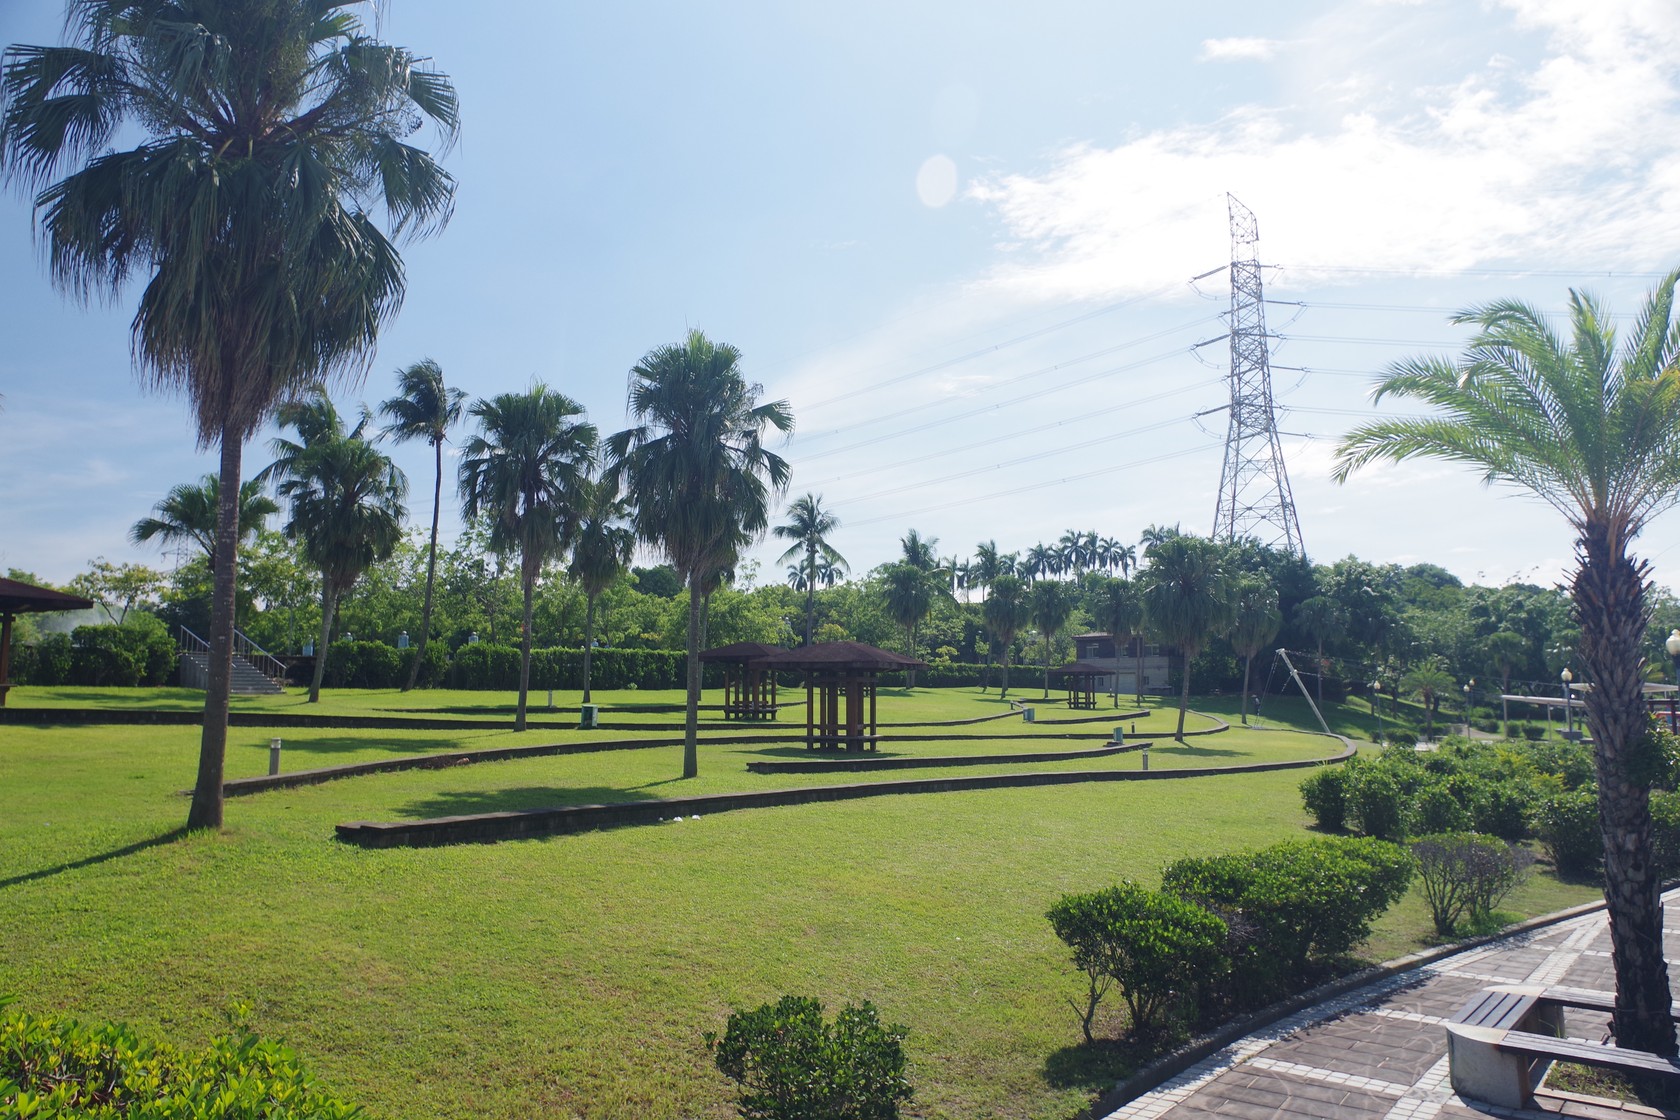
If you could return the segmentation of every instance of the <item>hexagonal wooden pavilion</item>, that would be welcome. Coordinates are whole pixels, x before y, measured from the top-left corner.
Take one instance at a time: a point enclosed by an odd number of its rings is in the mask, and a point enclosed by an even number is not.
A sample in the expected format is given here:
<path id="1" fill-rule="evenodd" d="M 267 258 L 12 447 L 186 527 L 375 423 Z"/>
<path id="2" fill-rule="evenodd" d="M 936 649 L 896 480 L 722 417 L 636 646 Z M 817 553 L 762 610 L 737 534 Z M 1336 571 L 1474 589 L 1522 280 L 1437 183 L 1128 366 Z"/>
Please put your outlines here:
<path id="1" fill-rule="evenodd" d="M 1096 709 L 1095 679 L 1109 676 L 1112 670 L 1075 661 L 1050 670 L 1051 676 L 1060 676 L 1064 678 L 1068 694 L 1067 704 L 1070 709 Z"/>
<path id="2" fill-rule="evenodd" d="M 794 670 L 804 673 L 807 705 L 807 749 L 842 748 L 849 751 L 874 750 L 877 735 L 877 684 L 880 673 L 927 667 L 923 661 L 859 642 L 846 641 L 815 644 L 792 650 L 779 650 L 765 661 L 770 671 Z"/>
<path id="3" fill-rule="evenodd" d="M 775 677 L 766 664 L 766 659 L 781 651 L 781 647 L 751 642 L 739 642 L 702 651 L 699 656 L 702 661 L 722 664 L 724 672 L 724 693 L 723 714 L 726 719 L 774 719 L 778 710 L 777 687 Z"/>

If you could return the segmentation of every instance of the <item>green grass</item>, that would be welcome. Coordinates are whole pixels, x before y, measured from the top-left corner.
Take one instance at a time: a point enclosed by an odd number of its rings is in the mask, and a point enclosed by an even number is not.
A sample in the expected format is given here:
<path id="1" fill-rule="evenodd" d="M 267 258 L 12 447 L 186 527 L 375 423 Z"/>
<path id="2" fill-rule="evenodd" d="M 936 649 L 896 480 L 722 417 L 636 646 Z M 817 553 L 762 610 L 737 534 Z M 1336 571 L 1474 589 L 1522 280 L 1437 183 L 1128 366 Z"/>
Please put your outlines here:
<path id="1" fill-rule="evenodd" d="M 287 1039 L 330 1084 L 380 1118 L 572 1116 L 595 1117 L 730 1117 L 729 1086 L 709 1065 L 699 1034 L 721 1027 L 730 1009 L 798 991 L 838 1004 L 867 998 L 909 1029 L 916 1116 L 1067 1118 L 1126 1071 L 1122 1060 L 1077 1048 L 1076 977 L 1042 915 L 1057 896 L 1129 876 L 1153 884 L 1166 861 L 1298 836 L 1305 823 L 1294 772 L 901 797 L 721 814 L 686 822 L 495 845 L 368 852 L 333 841 L 338 821 L 938 774 L 749 775 L 747 758 L 804 756 L 803 748 L 703 745 L 700 778 L 682 782 L 676 746 L 377 775 L 229 801 L 225 833 L 178 838 L 197 754 L 194 727 L 5 727 L 0 731 L 0 788 L 10 792 L 0 830 L 0 984 L 27 1009 L 122 1020 L 191 1043 L 215 1033 L 229 1004 L 250 1002 L 256 1030 Z M 489 729 L 457 732 L 285 731 L 287 768 L 413 752 L 585 737 Z M 1152 768 L 1331 753 L 1325 739 L 1270 730 L 1234 732 L 1152 749 Z M 1411 898 L 1382 920 L 1368 953 L 1378 959 L 1418 947 L 1430 930 L 1421 902 Z M 910 719 L 958 718 L 995 700 L 953 690 L 888 697 Z M 1096 745 L 1047 737 L 1028 740 L 891 743 L 884 750 L 927 755 Z M 1526 915 L 1594 896 L 1540 875 L 1507 905 Z M 231 730 L 229 774 L 264 772 L 268 730 Z M 331 696 L 344 714 L 388 705 L 398 693 Z M 483 694 L 409 693 L 417 702 Z M 1137 722 L 1169 729 L 1167 711 Z M 1101 762 L 1135 768 L 1135 755 Z"/>

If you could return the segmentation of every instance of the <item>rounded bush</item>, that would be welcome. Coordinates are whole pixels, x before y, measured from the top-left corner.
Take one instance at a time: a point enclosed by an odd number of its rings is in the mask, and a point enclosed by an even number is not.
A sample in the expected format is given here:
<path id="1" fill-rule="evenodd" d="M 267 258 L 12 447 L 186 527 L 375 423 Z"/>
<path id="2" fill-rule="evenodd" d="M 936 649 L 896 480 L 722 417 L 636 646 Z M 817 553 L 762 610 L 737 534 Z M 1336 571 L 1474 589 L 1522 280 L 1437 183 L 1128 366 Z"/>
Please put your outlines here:
<path id="1" fill-rule="evenodd" d="M 1534 831 L 1559 873 L 1579 877 L 1587 876 L 1597 869 L 1603 858 L 1603 838 L 1599 822 L 1596 792 L 1589 789 L 1579 789 L 1545 797 L 1535 806 Z"/>

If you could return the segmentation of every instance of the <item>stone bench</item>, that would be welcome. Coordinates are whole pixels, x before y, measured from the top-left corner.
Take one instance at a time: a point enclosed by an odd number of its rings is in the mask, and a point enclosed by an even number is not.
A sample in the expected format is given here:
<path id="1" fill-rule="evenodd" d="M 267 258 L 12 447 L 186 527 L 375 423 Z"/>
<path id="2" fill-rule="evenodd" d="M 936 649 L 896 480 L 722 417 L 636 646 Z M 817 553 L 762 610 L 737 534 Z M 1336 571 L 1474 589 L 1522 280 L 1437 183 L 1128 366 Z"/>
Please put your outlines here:
<path id="1" fill-rule="evenodd" d="M 1451 1087 L 1461 1096 L 1512 1109 L 1533 1108 L 1533 1091 L 1555 1061 L 1567 1061 L 1634 1074 L 1664 1076 L 1680 1080 L 1680 1062 L 1650 1053 L 1562 1037 L 1564 1008 L 1571 1007 L 1608 1012 L 1614 1000 L 1603 993 L 1511 985 L 1492 987 L 1472 998 L 1447 1026 Z"/>

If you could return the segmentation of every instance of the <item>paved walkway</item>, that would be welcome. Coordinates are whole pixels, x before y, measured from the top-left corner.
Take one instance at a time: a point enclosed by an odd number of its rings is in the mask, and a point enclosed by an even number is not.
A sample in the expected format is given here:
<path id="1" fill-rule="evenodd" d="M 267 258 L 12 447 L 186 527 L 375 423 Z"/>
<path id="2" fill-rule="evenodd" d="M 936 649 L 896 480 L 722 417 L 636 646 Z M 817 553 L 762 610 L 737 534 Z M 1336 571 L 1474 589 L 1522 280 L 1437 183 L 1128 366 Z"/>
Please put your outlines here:
<path id="1" fill-rule="evenodd" d="M 1547 984 L 1606 991 L 1614 989 L 1606 920 L 1600 911 L 1464 952 L 1371 985 L 1294 1015 L 1235 1043 L 1108 1116 L 1105 1120 L 1273 1120 L 1328 1118 L 1364 1120 L 1460 1120 L 1485 1116 L 1619 1118 L 1662 1115 L 1637 1106 L 1609 1108 L 1564 1094 L 1543 1093 L 1538 1099 L 1542 1112 L 1513 1112 L 1458 1097 L 1449 1085 L 1444 1025 L 1474 993 L 1489 985 L 1503 983 Z M 1680 891 L 1665 897 L 1665 947 L 1673 984 L 1680 945 Z M 1602 1041 L 1607 1017 L 1570 1011 L 1565 1030 L 1572 1036 Z"/>

